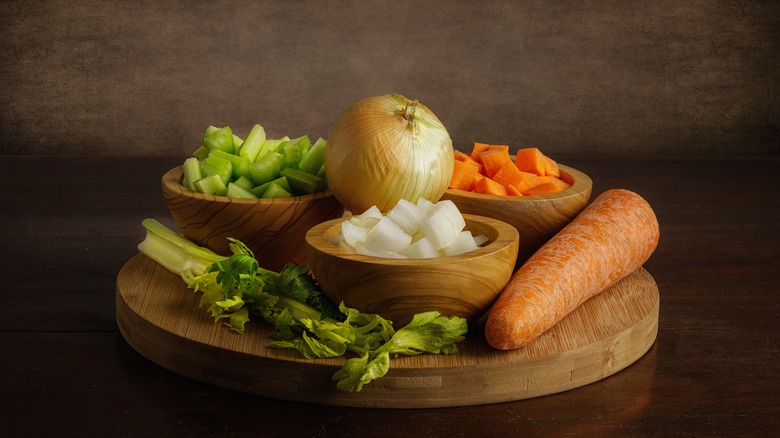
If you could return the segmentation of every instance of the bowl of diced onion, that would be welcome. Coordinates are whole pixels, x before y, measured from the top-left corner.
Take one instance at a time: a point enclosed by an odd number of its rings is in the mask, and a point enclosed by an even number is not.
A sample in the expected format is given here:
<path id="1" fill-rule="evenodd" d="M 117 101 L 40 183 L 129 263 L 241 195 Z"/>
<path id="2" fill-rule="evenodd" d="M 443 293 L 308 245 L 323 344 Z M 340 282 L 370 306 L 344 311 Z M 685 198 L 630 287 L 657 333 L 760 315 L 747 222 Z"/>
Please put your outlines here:
<path id="1" fill-rule="evenodd" d="M 327 221 L 313 227 L 306 234 L 307 258 L 313 274 L 325 294 L 335 303 L 341 303 L 365 313 L 375 313 L 393 321 L 398 326 L 408 323 L 415 313 L 437 310 L 446 316 L 460 316 L 473 323 L 492 305 L 512 275 L 518 250 L 518 232 L 513 226 L 496 219 L 461 213 L 451 201 L 427 202 L 422 198 L 415 204 L 403 200 L 385 214 L 373 207 L 356 216 L 347 216 Z"/>

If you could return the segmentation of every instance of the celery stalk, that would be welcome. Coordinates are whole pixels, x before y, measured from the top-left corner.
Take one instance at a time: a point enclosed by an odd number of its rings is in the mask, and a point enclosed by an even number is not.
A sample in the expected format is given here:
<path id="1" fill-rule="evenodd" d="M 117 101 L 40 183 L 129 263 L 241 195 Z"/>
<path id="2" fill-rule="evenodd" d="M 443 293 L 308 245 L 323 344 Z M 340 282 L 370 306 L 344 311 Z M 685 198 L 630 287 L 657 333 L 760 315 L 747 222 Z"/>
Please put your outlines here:
<path id="1" fill-rule="evenodd" d="M 139 251 L 175 274 L 179 275 L 188 284 L 196 277 L 205 273 L 212 264 L 226 259 L 226 257 L 215 253 L 206 248 L 201 247 L 166 227 L 155 219 L 147 218 L 141 222 L 147 233 L 145 238 L 138 246 Z"/>

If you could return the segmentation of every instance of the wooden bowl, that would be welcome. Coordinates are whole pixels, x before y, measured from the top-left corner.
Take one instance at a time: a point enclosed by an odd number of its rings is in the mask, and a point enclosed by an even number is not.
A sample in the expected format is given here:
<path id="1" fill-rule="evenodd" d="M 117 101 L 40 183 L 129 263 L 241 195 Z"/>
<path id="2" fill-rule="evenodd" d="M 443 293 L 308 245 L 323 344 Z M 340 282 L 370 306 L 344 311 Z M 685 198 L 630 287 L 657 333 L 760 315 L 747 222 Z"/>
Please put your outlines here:
<path id="1" fill-rule="evenodd" d="M 243 199 L 203 194 L 191 191 L 181 184 L 183 171 L 180 165 L 166 173 L 162 179 L 163 194 L 172 217 L 183 235 L 194 242 L 220 254 L 231 255 L 228 237 L 238 239 L 251 249 L 263 268 L 278 271 L 289 261 L 303 265 L 307 264 L 305 234 L 313 226 L 333 218 L 342 217 L 344 208 L 329 191 L 290 198 L 264 199 Z"/>
<path id="2" fill-rule="evenodd" d="M 518 266 L 526 261 L 532 254 L 565 226 L 587 206 L 592 190 L 592 180 L 585 174 L 573 168 L 559 164 L 562 179 L 571 185 L 567 190 L 555 194 L 530 196 L 501 196 L 480 194 L 458 190 L 448 189 L 441 199 L 448 199 L 453 201 L 462 213 L 491 217 L 505 222 L 515 227 L 519 233 L 519 247 L 517 261 Z"/>
<path id="3" fill-rule="evenodd" d="M 330 239 L 339 234 L 341 223 L 348 218 L 341 218 L 325 222 L 314 227 L 306 234 L 307 254 L 313 274 L 325 294 L 336 304 L 341 303 L 365 313 L 375 313 L 393 321 L 396 328 L 401 327 L 410 321 L 415 313 L 436 310 L 447 316 L 461 316 L 474 323 L 492 304 L 512 276 L 518 245 L 518 233 L 514 227 L 498 220 L 472 215 L 464 215 L 467 229 L 474 235 L 484 234 L 489 238 L 488 243 L 473 251 L 459 255 L 425 259 L 399 259 L 365 256 L 342 249 L 330 243 Z"/>

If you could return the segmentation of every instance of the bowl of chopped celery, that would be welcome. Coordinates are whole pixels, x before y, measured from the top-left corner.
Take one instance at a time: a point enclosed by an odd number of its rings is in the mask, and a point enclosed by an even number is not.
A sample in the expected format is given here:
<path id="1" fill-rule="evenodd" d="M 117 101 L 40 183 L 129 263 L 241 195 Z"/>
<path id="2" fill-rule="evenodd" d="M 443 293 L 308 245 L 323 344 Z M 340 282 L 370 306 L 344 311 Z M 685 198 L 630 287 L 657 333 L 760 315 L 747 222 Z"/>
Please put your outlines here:
<path id="1" fill-rule="evenodd" d="M 166 173 L 162 179 L 163 194 L 173 219 L 184 236 L 198 244 L 222 255 L 230 255 L 229 238 L 237 239 L 248 246 L 266 269 L 279 270 L 288 262 L 306 265 L 304 233 L 312 226 L 343 215 L 343 208 L 329 190 L 324 172 L 324 157 L 327 141 L 321 137 L 312 143 L 308 136 L 268 138 L 262 125 L 255 124 L 243 139 L 228 126 L 220 127 L 210 126 L 204 131 L 200 147 L 179 166 Z"/>
<path id="2" fill-rule="evenodd" d="M 305 234 L 310 228 L 324 221 L 342 216 L 344 212 L 343 207 L 330 191 L 326 190 L 304 195 L 281 197 L 257 198 L 243 198 L 192 191 L 183 184 L 184 174 L 183 166 L 169 170 L 162 178 L 163 194 L 172 218 L 183 235 L 197 244 L 206 247 L 219 254 L 231 255 L 228 238 L 235 238 L 247 245 L 266 269 L 279 270 L 288 262 L 293 262 L 306 265 Z"/>
<path id="3" fill-rule="evenodd" d="M 453 255 L 437 255 L 422 257 L 399 257 L 356 251 L 340 241 L 350 217 L 343 217 L 324 222 L 310 229 L 306 236 L 308 263 L 323 292 L 335 303 L 341 302 L 364 313 L 375 313 L 393 321 L 397 327 L 409 322 L 414 314 L 426 311 L 438 311 L 447 316 L 460 316 L 473 323 L 490 307 L 512 275 L 518 248 L 518 232 L 511 225 L 495 219 L 473 215 L 463 214 L 464 230 L 474 236 L 485 236 L 484 242 L 475 249 Z"/>

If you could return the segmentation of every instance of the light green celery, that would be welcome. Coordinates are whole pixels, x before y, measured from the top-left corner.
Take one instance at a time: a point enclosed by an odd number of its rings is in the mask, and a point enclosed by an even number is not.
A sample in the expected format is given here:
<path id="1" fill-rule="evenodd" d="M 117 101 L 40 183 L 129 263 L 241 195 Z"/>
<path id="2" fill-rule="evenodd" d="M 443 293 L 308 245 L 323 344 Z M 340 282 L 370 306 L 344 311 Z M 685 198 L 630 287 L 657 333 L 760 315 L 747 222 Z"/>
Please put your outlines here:
<path id="1" fill-rule="evenodd" d="M 204 177 L 194 183 L 195 190 L 201 193 L 212 195 L 224 196 L 227 191 L 227 187 L 220 176 L 215 174 L 215 175 L 204 176 Z"/>
<path id="2" fill-rule="evenodd" d="M 234 198 L 246 198 L 250 199 L 257 198 L 257 196 L 245 189 L 241 187 L 234 183 L 228 183 L 227 187 L 226 196 Z"/>
<path id="3" fill-rule="evenodd" d="M 230 127 L 225 127 L 215 130 L 207 129 L 207 130 L 202 140 L 202 145 L 206 147 L 210 150 L 217 149 L 222 150 L 229 153 L 233 153 L 235 151 L 232 131 Z"/>
<path id="4" fill-rule="evenodd" d="M 298 167 L 300 169 L 312 174 L 316 174 L 321 166 L 324 164 L 324 156 L 327 144 L 327 143 L 323 138 L 319 138 L 302 157 Z"/>
<path id="5" fill-rule="evenodd" d="M 230 182 L 233 172 L 233 165 L 230 160 L 213 153 L 215 151 L 212 151 L 207 158 L 203 161 L 201 171 L 204 178 L 213 175 L 218 175 L 226 186 Z"/>
<path id="6" fill-rule="evenodd" d="M 175 274 L 179 275 L 188 284 L 196 277 L 205 274 L 211 265 L 227 258 L 194 243 L 173 231 L 155 219 L 147 218 L 141 222 L 147 233 L 145 238 L 138 246 L 139 251 Z"/>
<path id="7" fill-rule="evenodd" d="M 250 178 L 242 176 L 236 179 L 233 183 L 238 186 L 244 189 L 245 190 L 251 190 L 254 186 L 254 185 Z"/>
<path id="8" fill-rule="evenodd" d="M 250 164 L 256 161 L 263 148 L 263 146 L 266 140 L 266 134 L 264 129 L 260 124 L 255 124 L 242 145 L 238 150 L 239 152 L 239 156 L 245 158 Z"/>
<path id="9" fill-rule="evenodd" d="M 194 183 L 199 180 L 200 180 L 202 176 L 201 172 L 200 161 L 194 157 L 190 157 L 185 160 L 183 166 L 184 179 L 186 183 L 187 188 L 192 191 L 196 191 Z"/>
<path id="10" fill-rule="evenodd" d="M 233 138 L 234 150 L 237 151 L 243 146 L 244 140 L 237 136 L 238 135 L 233 134 L 232 137 Z"/>
<path id="11" fill-rule="evenodd" d="M 281 151 L 279 152 L 285 154 L 286 166 L 297 168 L 299 163 L 304 155 L 310 149 L 310 139 L 305 135 L 286 142 L 281 147 Z"/>
<path id="12" fill-rule="evenodd" d="M 209 136 L 220 129 L 220 128 L 213 125 L 211 125 L 207 127 L 203 134 L 202 138 L 205 138 Z"/>
<path id="13" fill-rule="evenodd" d="M 232 179 L 236 179 L 242 176 L 249 178 L 251 177 L 250 166 L 250 162 L 245 158 L 216 149 L 209 152 L 209 157 L 215 156 L 231 162 L 231 173 Z"/>
<path id="14" fill-rule="evenodd" d="M 300 195 L 311 194 L 323 190 L 325 185 L 324 181 L 317 176 L 303 170 L 287 167 L 280 172 L 281 176 L 286 178 L 295 195 Z"/>
<path id="15" fill-rule="evenodd" d="M 250 167 L 251 178 L 255 185 L 260 185 L 272 180 L 278 178 L 282 169 L 286 164 L 284 155 L 273 151 L 269 151 L 264 156 L 253 163 Z"/>
<path id="16" fill-rule="evenodd" d="M 202 161 L 203 160 L 208 156 L 210 151 L 207 147 L 203 146 L 201 146 L 194 152 L 193 153 L 193 157 L 194 157 Z"/>
<path id="17" fill-rule="evenodd" d="M 275 182 L 272 182 L 267 189 L 266 189 L 261 197 L 266 199 L 273 198 L 281 198 L 292 197 L 293 195 L 292 193 L 284 188 L 279 184 Z"/>

